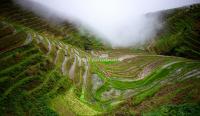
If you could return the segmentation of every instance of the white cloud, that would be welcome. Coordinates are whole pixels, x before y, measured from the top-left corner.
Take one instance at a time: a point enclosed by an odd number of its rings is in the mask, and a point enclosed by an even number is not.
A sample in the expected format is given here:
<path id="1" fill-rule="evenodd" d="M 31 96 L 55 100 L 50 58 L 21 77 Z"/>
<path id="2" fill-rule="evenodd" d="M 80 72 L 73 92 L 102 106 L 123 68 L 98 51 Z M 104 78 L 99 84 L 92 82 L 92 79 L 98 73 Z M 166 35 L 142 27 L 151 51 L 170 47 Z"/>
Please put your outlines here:
<path id="1" fill-rule="evenodd" d="M 29 8 L 33 11 L 45 17 L 54 17 L 55 15 L 60 17 L 64 20 L 68 20 L 72 21 L 77 25 L 81 25 L 88 30 L 104 40 L 111 43 L 113 46 L 117 46 L 124 47 L 137 45 L 143 43 L 147 40 L 152 38 L 156 33 L 161 26 L 160 22 L 159 15 L 150 16 L 150 17 L 145 16 L 146 13 L 152 12 L 179 7 L 199 2 L 199 0 L 15 0 L 20 4 L 25 7 Z M 38 4 L 44 6 L 44 8 L 39 8 Z"/>

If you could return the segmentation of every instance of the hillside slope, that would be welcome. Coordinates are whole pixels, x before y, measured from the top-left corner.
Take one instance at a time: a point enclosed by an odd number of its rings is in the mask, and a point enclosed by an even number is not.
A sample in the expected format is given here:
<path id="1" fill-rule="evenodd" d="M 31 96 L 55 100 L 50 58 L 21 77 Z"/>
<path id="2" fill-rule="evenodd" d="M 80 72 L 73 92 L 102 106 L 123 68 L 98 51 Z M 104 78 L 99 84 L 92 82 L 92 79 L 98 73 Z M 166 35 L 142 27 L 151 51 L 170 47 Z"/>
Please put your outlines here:
<path id="1" fill-rule="evenodd" d="M 164 29 L 159 35 L 154 42 L 149 45 L 147 49 L 150 51 L 153 51 L 157 53 L 157 54 L 170 55 L 185 57 L 199 60 L 200 56 L 200 48 L 199 50 L 200 42 L 199 44 L 200 38 L 200 5 L 198 4 L 192 6 L 174 10 L 164 11 L 163 12 L 168 14 L 165 17 L 164 25 L 165 27 Z"/>
<path id="2" fill-rule="evenodd" d="M 54 31 L 50 31 L 41 25 L 45 23 L 38 24 L 33 27 L 29 25 L 36 24 L 34 20 L 29 20 L 25 14 L 19 21 L 27 19 L 26 23 L 31 23 L 26 25 L 14 20 L 8 19 L 4 15 L 0 15 L 0 103 L 0 115 L 7 116 L 24 116 L 28 115 L 39 116 L 55 116 L 59 115 L 63 116 L 84 115 L 118 115 L 122 116 L 133 115 L 150 115 L 154 116 L 167 115 L 200 115 L 200 62 L 198 61 L 179 57 L 150 54 L 139 52 L 134 52 L 128 49 L 120 49 L 101 51 L 97 51 L 90 54 L 84 50 L 63 41 L 66 36 L 60 35 L 53 35 Z M 15 15 L 17 11 L 13 11 Z M 2 13 L 7 12 L 2 10 Z M 34 28 L 40 28 L 38 30 Z"/>
<path id="3" fill-rule="evenodd" d="M 64 42 L 75 46 L 83 50 L 92 50 L 92 49 L 96 50 L 100 50 L 104 49 L 104 46 L 103 45 L 98 39 L 91 35 L 87 36 L 87 35 L 80 34 L 78 29 L 75 28 L 72 24 L 67 22 L 63 22 L 62 24 L 54 23 L 48 20 L 36 15 L 35 13 L 31 12 L 27 9 L 22 8 L 18 5 L 12 2 L 14 1 L 10 0 L 1 0 L 0 3 L 0 19 L 4 20 L 10 23 L 14 23 L 14 24 L 19 26 L 23 26 L 30 29 L 38 32 L 39 33 L 49 37 L 53 37 L 57 39 L 59 39 Z M 45 6 L 40 6 L 40 8 L 43 8 Z"/>
<path id="4" fill-rule="evenodd" d="M 197 82 L 199 82 L 200 62 L 189 60 L 181 58 L 153 55 L 138 54 L 115 51 L 108 53 L 109 59 L 118 59 L 114 61 L 102 61 L 100 62 L 90 59 L 94 57 L 77 48 L 54 39 L 55 38 L 47 38 L 33 31 L 20 29 L 20 32 L 12 25 L 5 22 L 1 22 L 1 29 L 3 34 L 1 36 L 1 55 L 0 53 L 1 69 L 0 73 L 1 81 L 1 114 L 10 115 L 23 115 L 27 114 L 44 115 L 51 115 L 56 114 L 67 115 L 68 113 L 73 114 L 83 114 L 88 115 L 120 113 L 127 115 L 132 112 L 141 113 L 147 110 L 148 111 L 154 107 L 160 106 L 169 103 L 174 103 L 174 100 L 178 95 L 180 100 L 177 104 L 188 103 L 195 103 L 199 101 L 199 87 Z M 168 100 L 156 103 L 150 107 L 142 107 L 146 110 L 136 109 L 141 105 L 150 102 L 145 99 L 156 99 L 153 97 L 162 97 Z M 170 86 L 178 86 L 179 88 L 170 90 L 170 93 L 159 96 L 155 95 L 172 87 Z M 195 91 L 188 96 L 186 92 L 189 88 Z M 187 97 L 194 97 L 196 98 L 187 100 Z M 170 94 L 172 94 L 171 98 L 166 97 Z M 180 93 L 185 95 L 183 96 L 179 96 Z M 99 58 L 98 56 L 94 58 Z M 116 108 L 118 109 L 116 113 Z"/>

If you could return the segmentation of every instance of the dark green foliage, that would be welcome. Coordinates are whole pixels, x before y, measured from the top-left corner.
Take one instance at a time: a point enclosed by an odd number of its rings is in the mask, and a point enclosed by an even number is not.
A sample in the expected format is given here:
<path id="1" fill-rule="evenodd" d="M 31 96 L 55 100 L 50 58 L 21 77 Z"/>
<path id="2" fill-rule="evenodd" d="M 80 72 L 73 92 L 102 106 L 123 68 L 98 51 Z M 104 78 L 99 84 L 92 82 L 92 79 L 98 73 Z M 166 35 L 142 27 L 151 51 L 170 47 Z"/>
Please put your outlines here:
<path id="1" fill-rule="evenodd" d="M 154 111 L 148 113 L 144 113 L 144 116 L 200 116 L 200 104 L 183 104 L 179 105 L 169 105 L 163 106 L 159 108 Z"/>
<path id="2" fill-rule="evenodd" d="M 103 50 L 104 48 L 104 46 L 100 41 L 93 37 L 81 35 L 81 34 L 77 32 L 73 32 L 70 37 L 67 37 L 62 40 L 67 43 L 75 46 L 81 49 L 86 50 Z"/>
<path id="3" fill-rule="evenodd" d="M 159 54 L 168 55 L 172 55 L 190 58 L 197 59 L 199 59 L 200 57 L 200 48 L 199 50 L 200 42 L 200 5 L 195 5 L 188 8 L 184 8 L 174 11 L 165 18 L 167 18 L 165 22 L 165 30 L 157 39 L 155 43 L 152 47 L 155 52 Z"/>
<path id="4" fill-rule="evenodd" d="M 0 38 L 10 34 L 14 33 L 14 28 L 10 27 L 6 26 L 8 27 L 5 26 L 5 27 L 0 28 Z"/>
<path id="5" fill-rule="evenodd" d="M 7 98 L 0 102 L 1 107 L 0 108 L 0 114 L 6 116 L 4 115 L 21 116 L 27 115 L 40 116 L 55 116 L 59 115 L 56 113 L 51 109 L 50 109 L 45 101 L 45 100 L 40 99 L 36 99 L 32 96 L 29 96 L 24 93 L 20 90 L 16 90 L 15 89 L 14 94 L 7 96 Z"/>

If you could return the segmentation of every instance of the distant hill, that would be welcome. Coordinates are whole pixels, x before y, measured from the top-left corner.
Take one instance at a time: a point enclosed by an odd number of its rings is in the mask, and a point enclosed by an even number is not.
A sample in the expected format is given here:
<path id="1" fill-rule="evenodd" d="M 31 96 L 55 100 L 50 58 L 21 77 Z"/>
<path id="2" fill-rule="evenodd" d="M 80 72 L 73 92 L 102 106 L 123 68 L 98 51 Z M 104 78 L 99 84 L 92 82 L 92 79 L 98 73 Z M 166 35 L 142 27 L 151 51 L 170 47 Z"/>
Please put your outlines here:
<path id="1" fill-rule="evenodd" d="M 197 5 L 193 5 L 188 7 L 184 7 L 182 8 L 164 11 L 160 12 L 163 14 L 163 22 L 164 28 L 153 41 L 151 41 L 146 49 L 151 52 L 153 51 L 154 52 L 158 54 L 167 55 L 171 55 L 178 56 L 195 59 L 199 59 L 200 57 L 200 10 L 200 6 L 198 3 Z"/>

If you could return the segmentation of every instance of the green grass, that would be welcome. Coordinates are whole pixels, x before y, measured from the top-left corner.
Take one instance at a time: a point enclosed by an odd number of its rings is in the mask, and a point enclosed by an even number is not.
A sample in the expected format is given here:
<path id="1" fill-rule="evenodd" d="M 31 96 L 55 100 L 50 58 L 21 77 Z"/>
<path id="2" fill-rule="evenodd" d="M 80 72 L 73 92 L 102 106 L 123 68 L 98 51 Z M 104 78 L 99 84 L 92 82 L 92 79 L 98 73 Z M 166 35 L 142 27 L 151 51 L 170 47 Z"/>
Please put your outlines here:
<path id="1" fill-rule="evenodd" d="M 101 113 L 99 112 L 94 110 L 85 104 L 80 101 L 74 94 L 73 91 L 73 89 L 70 90 L 65 94 L 61 96 L 59 96 L 52 100 L 51 103 L 52 108 L 59 112 L 61 116 L 62 115 L 68 115 L 68 113 L 71 114 L 69 113 L 76 115 L 97 115 Z M 63 109 L 68 109 L 66 110 Z"/>
<path id="2" fill-rule="evenodd" d="M 171 115 L 180 116 L 195 116 L 193 115 L 197 116 L 200 115 L 200 105 L 198 104 L 183 104 L 179 105 L 165 105 L 152 111 L 148 113 L 145 113 L 142 115 L 147 116 L 167 116 Z"/>
<path id="3" fill-rule="evenodd" d="M 142 101 L 151 97 L 160 90 L 161 86 L 160 88 L 160 85 L 155 86 L 157 85 L 153 86 L 153 87 L 146 90 L 142 92 L 139 93 L 141 94 L 136 95 L 133 100 L 133 104 L 136 105 L 140 104 Z"/>

